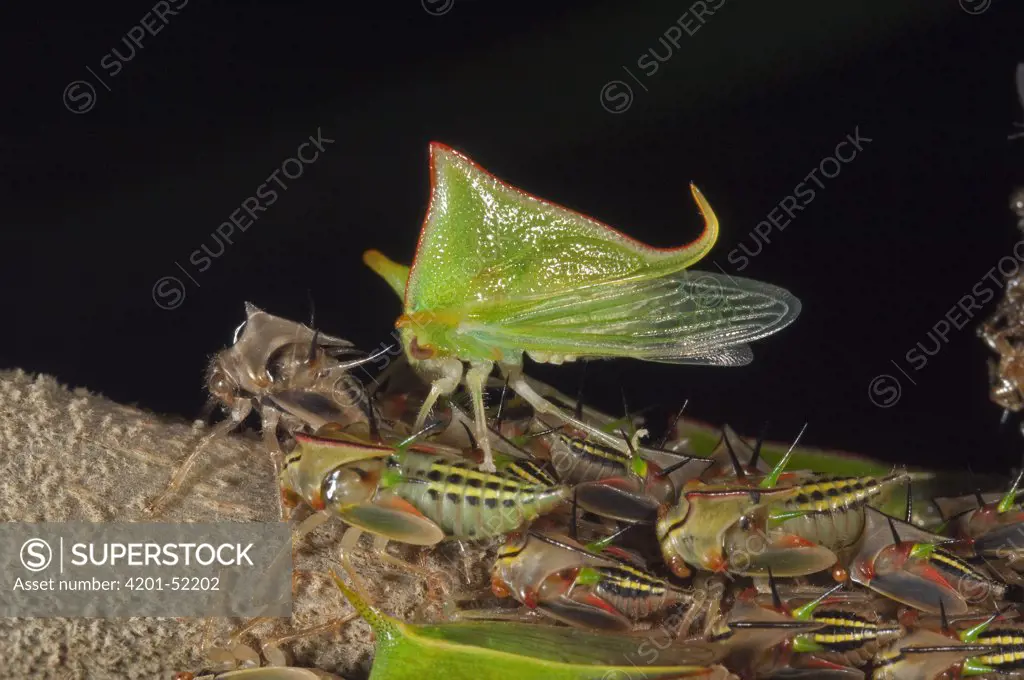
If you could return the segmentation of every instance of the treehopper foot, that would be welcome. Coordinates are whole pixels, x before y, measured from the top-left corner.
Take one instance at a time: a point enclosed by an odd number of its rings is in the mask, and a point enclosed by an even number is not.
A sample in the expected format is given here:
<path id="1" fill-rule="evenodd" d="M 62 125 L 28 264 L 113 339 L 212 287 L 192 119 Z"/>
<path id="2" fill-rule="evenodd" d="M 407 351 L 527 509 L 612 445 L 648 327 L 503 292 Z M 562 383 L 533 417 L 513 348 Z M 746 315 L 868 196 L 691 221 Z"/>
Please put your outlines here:
<path id="1" fill-rule="evenodd" d="M 342 617 L 334 618 L 320 624 L 275 637 L 263 643 L 261 650 L 269 665 L 276 666 L 286 665 L 287 659 L 281 647 L 285 644 L 298 640 L 330 633 L 335 633 L 354 619 L 358 617 L 358 613 L 352 612 Z"/>

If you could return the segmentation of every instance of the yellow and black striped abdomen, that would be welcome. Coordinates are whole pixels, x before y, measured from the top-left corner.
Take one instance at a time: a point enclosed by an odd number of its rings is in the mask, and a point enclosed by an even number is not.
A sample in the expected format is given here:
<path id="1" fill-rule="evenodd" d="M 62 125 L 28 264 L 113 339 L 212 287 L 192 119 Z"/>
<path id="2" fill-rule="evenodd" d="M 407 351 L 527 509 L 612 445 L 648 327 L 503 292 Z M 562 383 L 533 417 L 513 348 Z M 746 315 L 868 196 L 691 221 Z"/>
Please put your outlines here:
<path id="1" fill-rule="evenodd" d="M 1007 593 L 1007 586 L 990 578 L 969 563 L 957 556 L 940 548 L 935 548 L 928 556 L 929 563 L 944 576 L 949 583 L 955 584 L 962 594 L 976 600 L 991 598 L 998 600 Z"/>
<path id="2" fill-rule="evenodd" d="M 1024 669 L 1024 630 L 1017 628 L 996 628 L 985 632 L 976 639 L 975 644 L 999 646 L 999 653 L 983 655 L 975 658 L 980 662 L 995 669 L 999 672 L 1006 672 Z"/>
<path id="3" fill-rule="evenodd" d="M 818 609 L 810 619 L 826 625 L 801 637 L 817 646 L 818 651 L 813 652 L 816 657 L 846 666 L 863 666 L 876 656 L 882 648 L 892 641 L 901 638 L 905 633 L 903 627 L 897 623 L 880 623 L 849 611 L 833 609 Z"/>
<path id="4" fill-rule="evenodd" d="M 880 480 L 870 476 L 826 479 L 800 485 L 798 495 L 784 503 L 784 511 L 803 513 L 782 523 L 783 529 L 839 553 L 855 545 L 863 532 L 865 520 L 864 507 L 873 498 L 879 495 L 886 485 L 902 479 L 902 475 L 893 475 Z"/>
<path id="5" fill-rule="evenodd" d="M 518 459 L 510 461 L 503 469 L 503 472 L 509 473 L 518 479 L 532 485 L 552 487 L 558 484 L 557 480 L 540 465 L 530 460 L 524 459 Z"/>
<path id="6" fill-rule="evenodd" d="M 594 568 L 602 577 L 594 591 L 604 600 L 628 617 L 635 620 L 644 618 L 679 600 L 675 592 L 670 589 L 665 582 L 641 570 L 626 565 L 604 566 Z"/>
<path id="7" fill-rule="evenodd" d="M 873 622 L 862 616 L 839 610 L 818 610 L 812 617 L 813 621 L 826 624 L 821 628 L 807 635 L 814 641 L 832 651 L 845 652 L 862 647 L 870 643 L 898 638 L 904 632 L 898 624 L 881 624 Z"/>
<path id="8" fill-rule="evenodd" d="M 793 500 L 787 502 L 787 509 L 818 513 L 825 513 L 846 510 L 862 505 L 881 492 L 882 484 L 874 477 L 852 477 L 823 480 L 799 486 L 800 492 Z"/>
<path id="9" fill-rule="evenodd" d="M 573 484 L 629 475 L 631 460 L 629 456 L 613 448 L 600 445 L 590 441 L 557 433 L 551 451 L 551 459 L 560 480 Z"/>
<path id="10" fill-rule="evenodd" d="M 448 536 L 463 539 L 479 539 L 502 535 L 520 528 L 537 517 L 554 509 L 568 498 L 568 489 L 562 486 L 550 487 L 528 483 L 508 473 L 488 473 L 477 470 L 471 463 L 426 455 L 408 453 L 401 462 L 402 480 L 391 488 L 439 526 Z"/>

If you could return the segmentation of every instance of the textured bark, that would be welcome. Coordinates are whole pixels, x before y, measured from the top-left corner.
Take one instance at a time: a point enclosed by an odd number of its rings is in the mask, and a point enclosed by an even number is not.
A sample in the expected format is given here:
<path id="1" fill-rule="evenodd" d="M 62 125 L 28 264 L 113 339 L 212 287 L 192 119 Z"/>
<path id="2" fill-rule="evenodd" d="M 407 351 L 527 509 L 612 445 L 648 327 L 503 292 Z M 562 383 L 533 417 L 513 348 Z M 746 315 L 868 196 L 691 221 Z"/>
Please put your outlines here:
<path id="1" fill-rule="evenodd" d="M 144 511 L 145 503 L 163 489 L 173 470 L 207 428 L 124 406 L 81 390 L 68 391 L 50 377 L 0 371 L 0 521 L 151 521 Z M 228 635 L 246 623 L 242 620 L 147 618 L 110 619 L 0 618 L 0 674 L 5 678 L 46 678 L 102 680 L 108 678 L 171 678 L 175 672 L 208 666 L 203 639 L 225 644 Z M 165 509 L 161 521 L 273 521 L 278 517 L 277 490 L 271 462 L 254 436 L 230 436 L 214 442 L 190 476 L 182 493 Z M 337 565 L 337 542 L 345 527 L 334 519 L 310 534 L 302 543 L 295 568 L 316 573 L 298 578 L 291 620 L 266 621 L 240 640 L 255 648 L 272 637 L 318 624 L 352 611 L 323 572 Z M 352 557 L 381 608 L 399 617 L 436 618 L 442 602 L 438 583 L 428 590 L 423 581 L 380 564 L 364 536 L 363 548 Z M 335 632 L 311 636 L 285 646 L 298 666 L 315 667 L 355 679 L 367 675 L 372 650 L 368 626 L 356 621 Z M 391 551 L 447 575 L 448 587 L 466 587 L 462 574 L 469 568 L 478 584 L 484 580 L 480 551 L 460 552 L 456 546 L 443 546 L 429 552 L 393 546 Z"/>

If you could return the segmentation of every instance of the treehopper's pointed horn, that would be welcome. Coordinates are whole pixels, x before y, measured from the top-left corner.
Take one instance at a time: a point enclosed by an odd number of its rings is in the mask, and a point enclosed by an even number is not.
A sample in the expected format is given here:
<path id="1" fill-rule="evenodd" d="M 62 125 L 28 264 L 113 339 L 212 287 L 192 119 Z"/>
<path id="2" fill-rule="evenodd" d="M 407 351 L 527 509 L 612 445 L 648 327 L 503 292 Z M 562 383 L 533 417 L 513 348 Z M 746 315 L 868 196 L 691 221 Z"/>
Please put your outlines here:
<path id="1" fill-rule="evenodd" d="M 1013 483 L 1008 491 L 1000 501 L 997 507 L 998 514 L 1004 514 L 1011 509 L 1016 499 L 1018 489 L 1024 477 L 1024 461 L 1022 461 L 1021 468 Z"/>
<path id="2" fill-rule="evenodd" d="M 705 228 L 701 235 L 695 240 L 686 246 L 686 250 L 693 255 L 690 264 L 696 262 L 709 252 L 717 240 L 719 233 L 719 224 L 718 219 L 709 203 L 695 184 L 691 183 L 689 188 L 705 222 Z"/>
<path id="3" fill-rule="evenodd" d="M 887 519 L 888 523 L 892 536 L 893 540 L 893 544 L 899 544 L 903 542 L 899 534 L 891 517 Z"/>
<path id="4" fill-rule="evenodd" d="M 478 444 L 476 439 L 467 423 L 461 421 L 460 425 L 461 424 L 465 431 L 469 440 L 471 446 L 473 450 L 478 450 Z"/>
<path id="5" fill-rule="evenodd" d="M 687 398 L 681 407 L 676 413 L 665 432 L 656 445 L 655 448 L 661 449 L 666 445 L 670 437 L 674 435 L 677 426 L 684 412 L 688 405 L 689 399 Z"/>
<path id="6" fill-rule="evenodd" d="M 312 365 L 316 359 L 317 353 L 317 344 L 319 337 L 319 330 L 315 328 L 310 344 L 307 357 L 307 364 Z"/>
<path id="7" fill-rule="evenodd" d="M 368 266 L 384 280 L 400 298 L 404 299 L 406 284 L 409 273 L 409 267 L 394 262 L 378 250 L 372 249 L 363 252 L 363 261 Z"/>
<path id="8" fill-rule="evenodd" d="M 838 591 L 842 589 L 845 584 L 839 583 L 834 586 L 814 599 L 796 609 L 792 612 L 792 616 L 799 620 L 810 620 L 814 612 L 821 604 Z"/>
<path id="9" fill-rule="evenodd" d="M 656 474 L 659 477 L 666 477 L 694 460 L 707 460 L 702 458 L 694 456 L 687 456 L 683 454 L 675 454 L 683 458 L 683 460 L 670 466 L 665 468 Z"/>
<path id="10" fill-rule="evenodd" d="M 733 448 L 727 433 L 723 430 L 723 435 L 722 435 L 728 454 L 736 475 L 737 479 L 742 480 L 746 478 L 746 475 Z"/>
<path id="11" fill-rule="evenodd" d="M 768 427 L 768 422 L 765 423 L 760 432 L 756 441 L 749 464 L 750 469 L 756 469 L 760 457 L 761 451 Z"/>
<path id="12" fill-rule="evenodd" d="M 307 302 L 308 302 L 310 311 L 309 316 L 310 321 L 308 327 L 316 329 L 315 302 L 311 290 L 307 288 L 306 290 Z"/>
<path id="13" fill-rule="evenodd" d="M 974 643 L 980 635 L 982 635 L 997 619 L 1001 617 L 1004 612 L 1013 607 L 1008 607 L 1005 609 L 997 609 L 990 617 L 976 625 L 960 633 L 959 638 L 966 643 Z"/>
<path id="14" fill-rule="evenodd" d="M 808 425 L 806 422 L 799 432 L 787 451 L 767 476 L 761 481 L 760 486 L 763 488 L 773 488 L 777 483 L 779 478 L 785 469 L 796 447 L 803 435 Z"/>
<path id="15" fill-rule="evenodd" d="M 620 389 L 623 411 L 623 419 L 631 435 L 632 435 L 635 430 L 626 395 L 625 387 L 621 387 Z"/>

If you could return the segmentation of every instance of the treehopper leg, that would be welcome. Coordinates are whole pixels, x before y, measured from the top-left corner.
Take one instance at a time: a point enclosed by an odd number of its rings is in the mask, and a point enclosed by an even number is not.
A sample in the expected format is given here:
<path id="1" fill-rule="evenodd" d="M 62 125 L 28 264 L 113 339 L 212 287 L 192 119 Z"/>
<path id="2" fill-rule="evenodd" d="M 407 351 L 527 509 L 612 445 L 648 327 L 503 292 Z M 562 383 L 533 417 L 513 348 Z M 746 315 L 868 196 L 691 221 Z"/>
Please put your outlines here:
<path id="1" fill-rule="evenodd" d="M 521 366 L 511 366 L 503 365 L 502 370 L 509 378 L 509 387 L 529 403 L 537 413 L 555 416 L 565 423 L 585 433 L 595 441 L 614 448 L 624 453 L 630 453 L 627 443 L 621 438 L 605 432 L 566 413 L 539 395 L 524 379 Z"/>
<path id="2" fill-rule="evenodd" d="M 263 411 L 261 415 L 262 438 L 264 445 L 269 453 L 275 469 L 275 478 L 279 478 L 284 459 L 284 453 L 277 438 L 277 429 L 280 419 L 281 413 L 275 409 L 267 407 Z"/>
<path id="3" fill-rule="evenodd" d="M 210 618 L 203 636 L 202 649 L 202 656 L 222 670 L 230 670 L 259 667 L 260 663 L 259 654 L 251 647 L 240 642 L 243 637 L 262 624 L 275 620 L 268 617 L 260 617 L 251 620 L 241 627 L 235 630 L 229 637 L 226 646 L 213 645 L 208 638 Z"/>
<path id="4" fill-rule="evenodd" d="M 439 397 L 451 394 L 457 388 L 463 372 L 463 363 L 457 359 L 445 359 L 443 360 L 427 360 L 420 363 L 421 369 L 431 381 L 431 388 L 419 411 L 413 429 L 414 433 L 422 430 L 431 411 Z"/>
<path id="5" fill-rule="evenodd" d="M 273 638 L 262 644 L 261 650 L 270 665 L 283 665 L 286 660 L 283 653 L 280 649 L 281 645 L 289 642 L 330 632 L 335 632 L 346 624 L 359 616 L 358 612 L 351 612 L 342 617 L 331 619 L 323 623 Z"/>
<path id="6" fill-rule="evenodd" d="M 317 512 L 304 519 L 292 533 L 292 565 L 297 564 L 297 556 L 299 544 L 306 536 L 328 520 L 329 518 L 325 513 Z M 299 570 L 293 569 L 292 585 L 294 597 L 297 580 L 301 572 Z"/>
<path id="7" fill-rule="evenodd" d="M 465 382 L 471 397 L 474 415 L 475 436 L 484 453 L 484 459 L 479 468 L 484 472 L 496 472 L 496 467 L 493 460 L 490 442 L 490 434 L 487 427 L 486 416 L 483 401 L 483 389 L 487 379 L 493 367 L 493 362 L 473 362 L 465 376 Z"/>
<path id="8" fill-rule="evenodd" d="M 359 539 L 364 532 L 360 529 L 351 525 L 343 535 L 339 545 L 340 560 L 341 564 L 349 574 L 352 581 L 359 591 L 368 592 L 366 585 L 361 578 L 349 559 L 349 553 L 357 547 Z"/>
<path id="9" fill-rule="evenodd" d="M 292 543 L 294 548 L 311 532 L 330 519 L 326 513 L 320 512 L 316 512 L 303 520 L 296 529 L 292 532 Z"/>
<path id="10" fill-rule="evenodd" d="M 431 385 L 430 390 L 417 415 L 413 428 L 414 433 L 422 430 L 429 415 L 439 397 L 443 394 L 436 382 Z"/>
<path id="11" fill-rule="evenodd" d="M 207 445 L 216 438 L 226 434 L 242 423 L 252 410 L 251 402 L 246 400 L 238 402 L 228 419 L 217 424 L 207 435 L 203 436 L 193 449 L 193 451 L 177 469 L 163 492 L 155 499 L 148 504 L 146 511 L 151 515 L 157 514 L 171 497 L 179 490 L 190 471 L 197 461 Z"/>
<path id="12" fill-rule="evenodd" d="M 265 447 L 270 454 L 274 469 L 274 479 L 280 479 L 284 463 L 284 454 L 277 437 L 277 430 L 280 419 L 280 412 L 272 408 L 266 408 L 261 415 L 262 419 L 262 439 Z M 282 498 L 278 493 L 278 508 L 281 521 L 287 521 L 288 513 Z"/>
<path id="13" fill-rule="evenodd" d="M 416 566 L 409 562 L 391 554 L 386 550 L 389 540 L 386 536 L 380 535 L 375 535 L 374 540 L 374 550 L 381 560 L 388 564 L 408 571 L 425 579 L 430 579 L 433 575 L 429 570 Z"/>
<path id="14" fill-rule="evenodd" d="M 703 639 L 710 639 L 715 625 L 719 617 L 724 615 L 721 609 L 721 605 L 725 590 L 725 585 L 721 577 L 710 577 L 706 583 L 707 595 L 707 606 L 703 608 L 704 620 Z"/>

